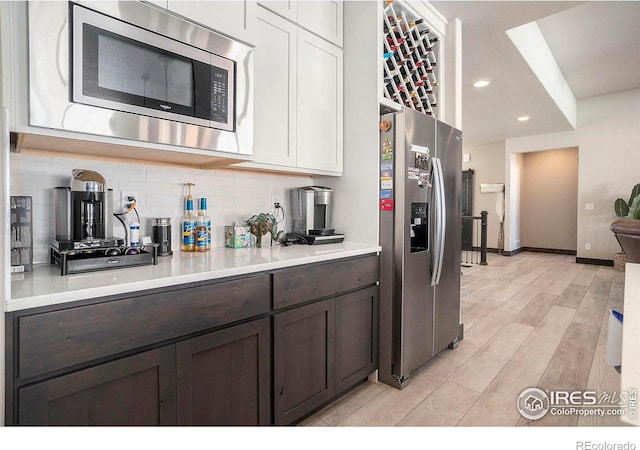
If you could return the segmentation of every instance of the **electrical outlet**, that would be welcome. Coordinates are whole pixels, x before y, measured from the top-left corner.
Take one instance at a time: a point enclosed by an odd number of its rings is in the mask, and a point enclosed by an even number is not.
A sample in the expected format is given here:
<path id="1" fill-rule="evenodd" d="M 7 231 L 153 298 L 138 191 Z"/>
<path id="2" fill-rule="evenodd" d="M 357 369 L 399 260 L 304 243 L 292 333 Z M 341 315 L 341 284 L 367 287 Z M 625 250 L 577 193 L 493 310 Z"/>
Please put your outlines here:
<path id="1" fill-rule="evenodd" d="M 594 210 L 594 204 L 592 203 L 586 203 L 585 205 L 585 209 L 588 210 Z"/>
<path id="2" fill-rule="evenodd" d="M 586 243 L 585 246 L 585 250 L 591 250 L 591 245 L 590 243 Z"/>
<path id="3" fill-rule="evenodd" d="M 131 198 L 135 199 L 136 203 L 138 200 L 138 195 L 136 191 L 130 191 L 122 190 L 121 193 L 121 200 L 120 205 L 123 212 L 127 210 L 131 204 L 132 203 Z"/>
<path id="4" fill-rule="evenodd" d="M 520 248 L 520 240 L 516 240 L 515 242 L 515 246 L 516 248 Z"/>
<path id="5" fill-rule="evenodd" d="M 276 206 L 274 205 L 279 204 L 281 208 L 282 207 L 283 207 L 282 197 L 281 196 L 276 194 L 272 194 L 271 197 L 271 204 L 270 206 L 272 211 L 274 211 L 276 210 Z"/>

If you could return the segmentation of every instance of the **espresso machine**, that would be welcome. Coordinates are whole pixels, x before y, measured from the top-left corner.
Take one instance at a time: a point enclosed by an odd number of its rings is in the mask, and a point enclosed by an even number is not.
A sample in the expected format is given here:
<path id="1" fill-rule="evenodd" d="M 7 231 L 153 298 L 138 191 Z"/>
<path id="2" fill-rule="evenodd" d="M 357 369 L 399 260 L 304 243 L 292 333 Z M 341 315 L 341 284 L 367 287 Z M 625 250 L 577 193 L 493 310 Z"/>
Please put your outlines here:
<path id="1" fill-rule="evenodd" d="M 60 264 L 62 275 L 121 267 L 151 264 L 157 264 L 157 244 L 151 246 L 150 251 L 145 247 L 127 247 L 124 239 L 112 237 L 113 197 L 113 189 L 107 189 L 104 177 L 96 171 L 82 169 L 73 169 L 70 187 L 57 187 L 53 189 L 54 197 L 54 237 L 50 243 L 51 264 Z"/>
<path id="2" fill-rule="evenodd" d="M 332 228 L 332 204 L 333 190 L 329 188 L 320 186 L 306 186 L 290 190 L 291 216 L 291 228 L 293 232 L 286 236 L 293 242 L 304 243 L 312 245 L 343 242 L 344 238 L 344 234 L 336 234 L 334 228 Z"/>

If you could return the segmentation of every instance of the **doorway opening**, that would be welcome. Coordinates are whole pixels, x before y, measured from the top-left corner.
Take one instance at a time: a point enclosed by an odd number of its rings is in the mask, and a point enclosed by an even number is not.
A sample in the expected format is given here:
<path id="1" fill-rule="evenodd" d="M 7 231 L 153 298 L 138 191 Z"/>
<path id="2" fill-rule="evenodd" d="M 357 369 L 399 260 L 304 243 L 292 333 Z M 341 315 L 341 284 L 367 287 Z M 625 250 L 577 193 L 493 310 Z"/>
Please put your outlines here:
<path id="1" fill-rule="evenodd" d="M 578 147 L 523 153 L 523 160 L 521 186 L 520 215 L 522 250 L 577 255 L 578 161 Z"/>

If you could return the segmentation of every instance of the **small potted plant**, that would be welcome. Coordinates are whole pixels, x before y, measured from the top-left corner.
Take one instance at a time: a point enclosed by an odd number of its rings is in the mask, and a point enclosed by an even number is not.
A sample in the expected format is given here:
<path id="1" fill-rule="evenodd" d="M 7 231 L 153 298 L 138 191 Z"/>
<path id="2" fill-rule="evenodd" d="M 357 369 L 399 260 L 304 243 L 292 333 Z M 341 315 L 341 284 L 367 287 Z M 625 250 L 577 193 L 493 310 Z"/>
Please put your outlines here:
<path id="1" fill-rule="evenodd" d="M 616 199 L 614 206 L 615 212 L 619 219 L 613 222 L 610 228 L 614 233 L 618 241 L 622 248 L 622 252 L 617 254 L 614 263 L 615 270 L 624 270 L 625 262 L 640 263 L 640 183 L 634 186 L 628 202 L 621 198 Z"/>
<path id="2" fill-rule="evenodd" d="M 274 241 L 279 242 L 283 233 L 282 231 L 278 232 L 277 229 L 277 222 L 274 216 L 269 213 L 261 213 L 250 217 L 252 218 L 247 219 L 247 223 L 251 228 L 251 232 L 256 238 L 256 247 L 262 247 L 262 236 L 268 233 L 271 235 L 271 246 Z"/>

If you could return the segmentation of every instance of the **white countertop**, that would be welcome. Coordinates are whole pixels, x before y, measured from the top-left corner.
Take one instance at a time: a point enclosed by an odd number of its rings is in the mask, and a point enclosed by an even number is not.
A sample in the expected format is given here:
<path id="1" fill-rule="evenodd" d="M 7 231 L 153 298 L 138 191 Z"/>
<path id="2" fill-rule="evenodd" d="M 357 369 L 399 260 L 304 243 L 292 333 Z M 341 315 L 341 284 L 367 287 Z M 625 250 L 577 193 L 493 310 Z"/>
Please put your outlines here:
<path id="1" fill-rule="evenodd" d="M 61 276 L 59 266 L 46 264 L 34 265 L 34 272 L 20 274 L 19 280 L 11 281 L 11 297 L 5 302 L 7 312 L 137 291 L 253 273 L 318 262 L 379 252 L 381 246 L 345 242 L 337 244 L 327 244 L 315 246 L 303 245 L 279 246 L 243 249 L 213 248 L 210 252 L 200 253 L 191 253 L 176 251 L 170 257 L 159 257 L 158 265 L 116 269 L 90 273 Z"/>
<path id="2" fill-rule="evenodd" d="M 627 263 L 625 267 L 625 293 L 623 315 L 623 342 L 621 368 L 621 391 L 630 394 L 630 389 L 635 389 L 637 402 L 634 410 L 626 409 L 625 414 L 621 417 L 621 421 L 640 427 L 640 264 Z"/>

